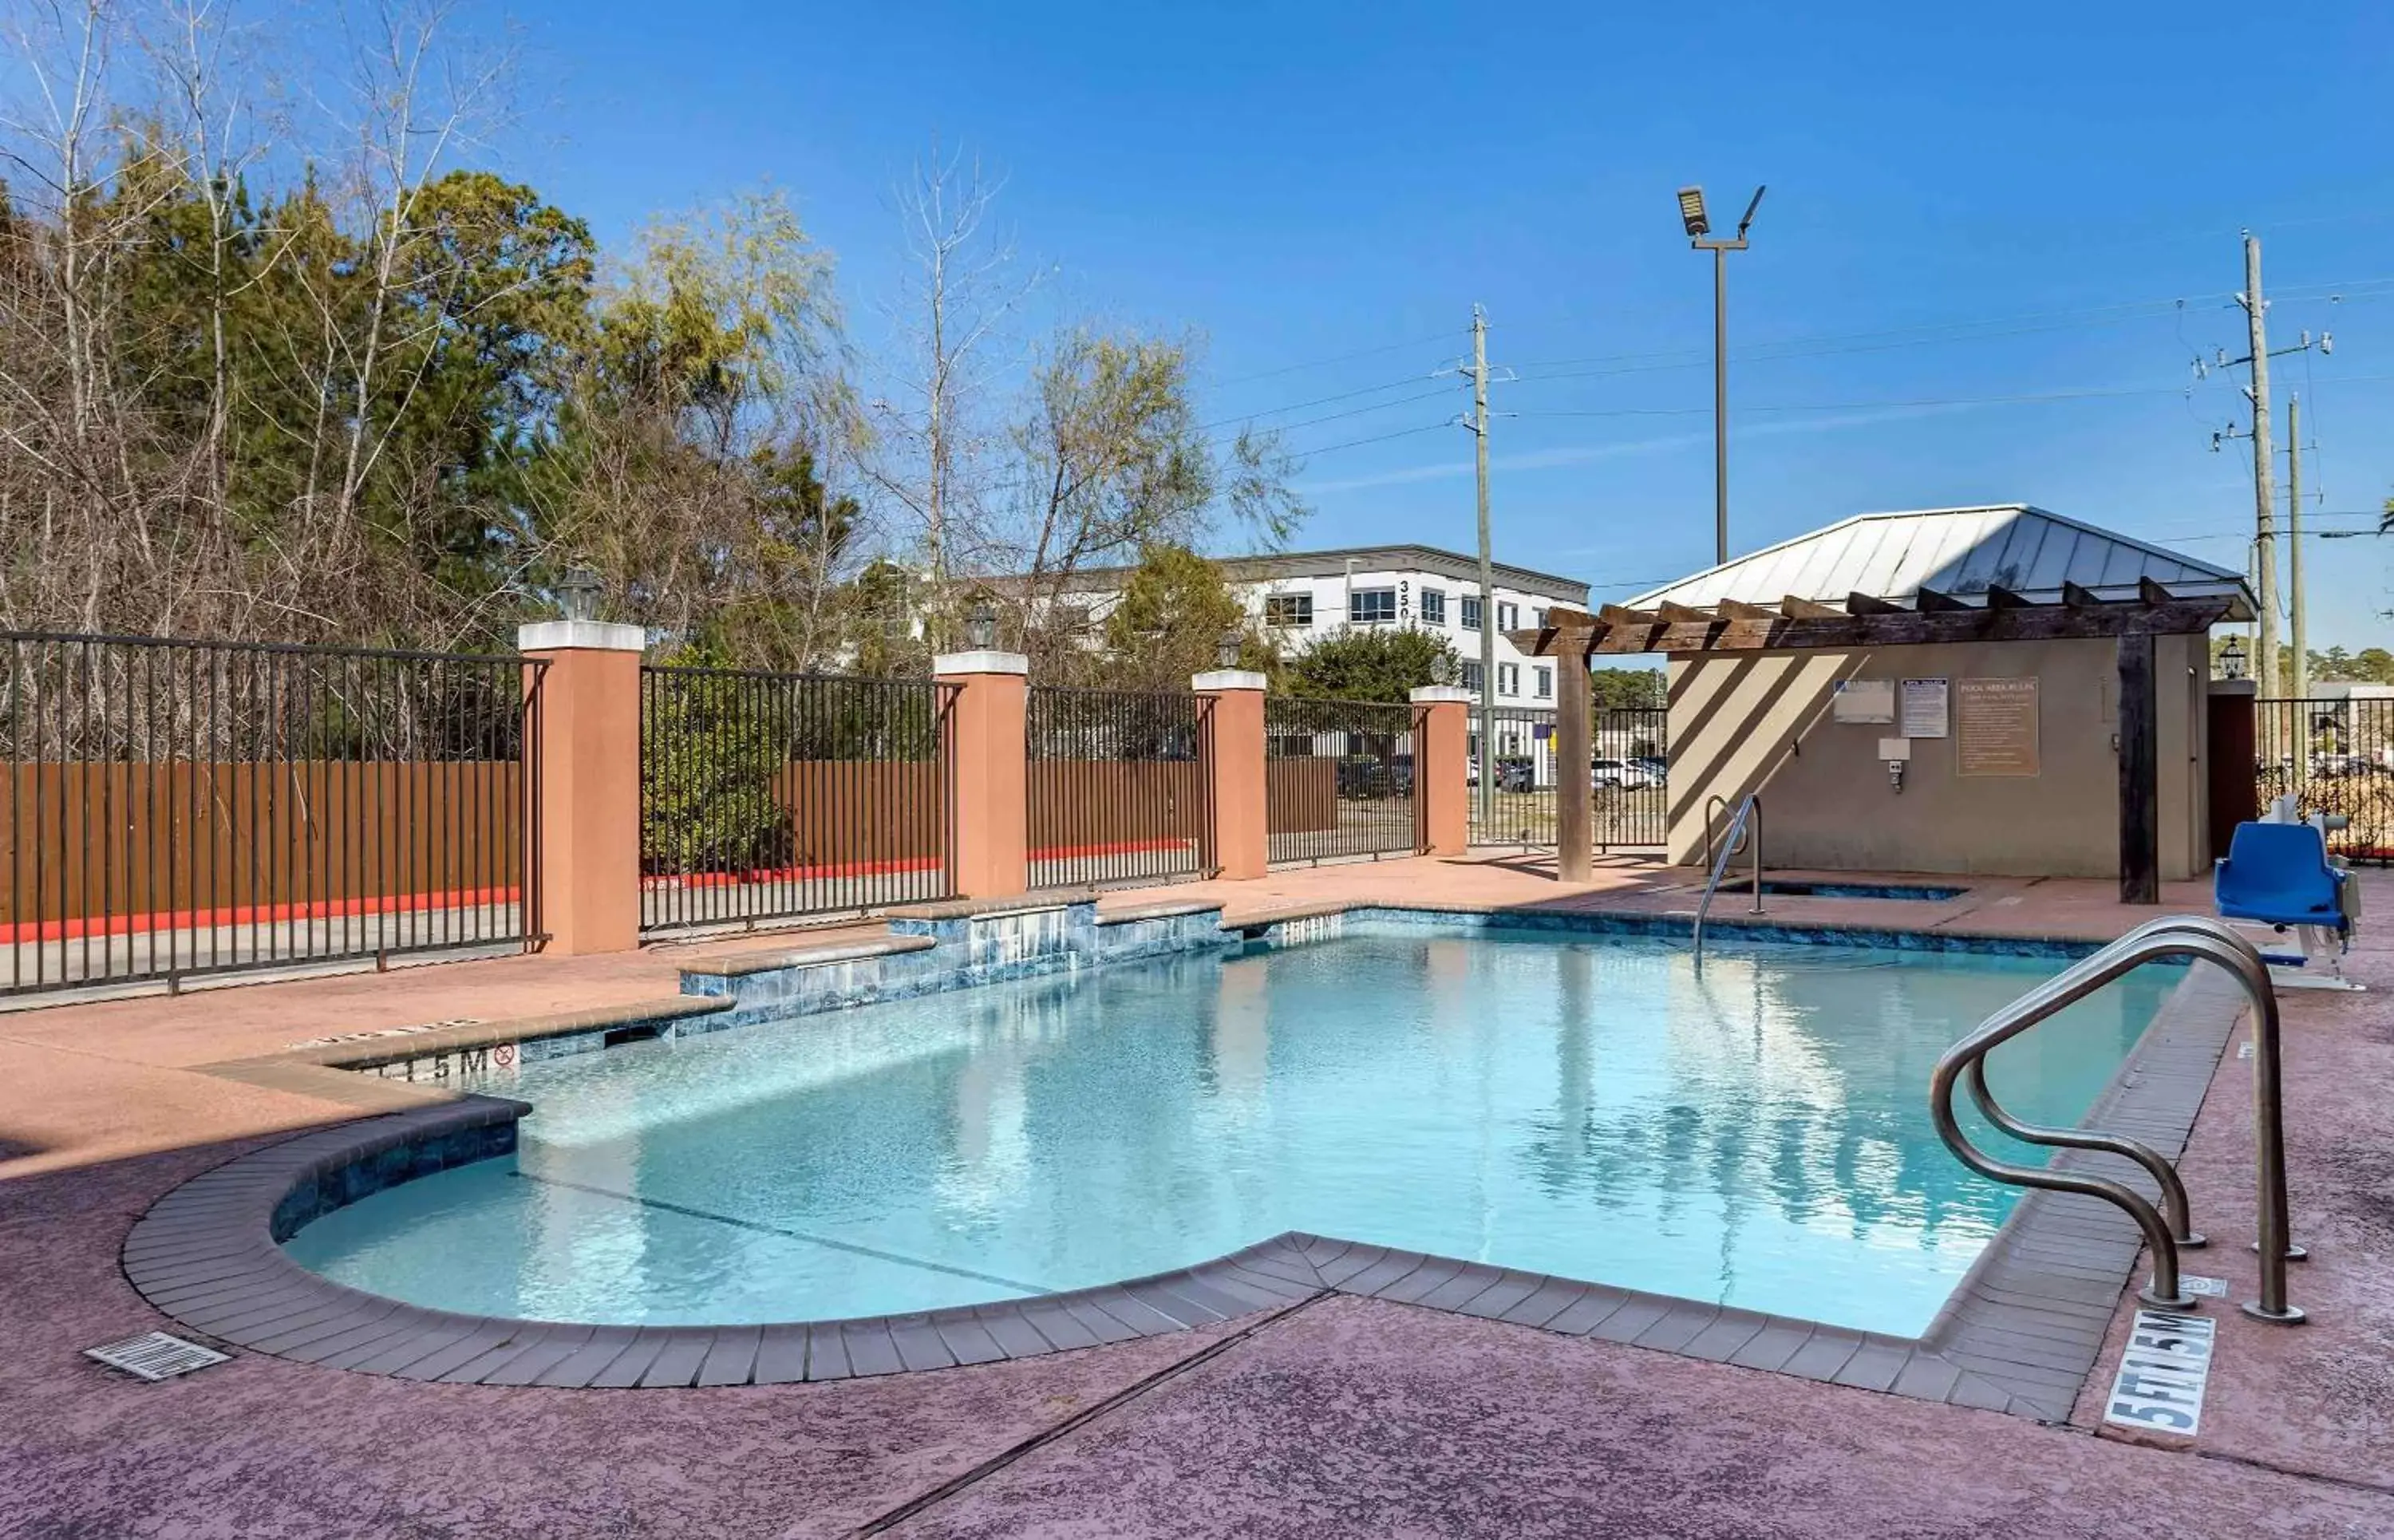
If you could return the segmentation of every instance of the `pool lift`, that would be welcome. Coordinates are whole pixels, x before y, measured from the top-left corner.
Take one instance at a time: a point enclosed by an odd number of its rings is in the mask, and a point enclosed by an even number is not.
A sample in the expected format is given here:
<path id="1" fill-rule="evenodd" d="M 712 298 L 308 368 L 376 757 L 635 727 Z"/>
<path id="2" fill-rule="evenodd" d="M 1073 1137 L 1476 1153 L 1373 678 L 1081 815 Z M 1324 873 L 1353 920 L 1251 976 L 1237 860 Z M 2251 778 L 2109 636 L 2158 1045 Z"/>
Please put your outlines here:
<path id="1" fill-rule="evenodd" d="M 1761 849 L 1762 815 L 1758 791 L 1748 794 L 1736 804 L 1716 854 L 1715 814 L 1730 804 L 1718 793 L 1708 797 L 1705 808 L 1704 852 L 1711 870 L 1694 920 L 1692 941 L 1693 963 L 1701 967 L 1705 920 L 1713 899 L 1733 857 L 1742 850 L 1751 851 L 1752 915 L 1764 914 Z"/>
<path id="2" fill-rule="evenodd" d="M 2214 893 L 2216 912 L 2249 937 L 2268 965 L 2271 981 L 2278 988 L 2358 992 L 2366 987 L 2345 977 L 2342 964 L 2361 912 L 2361 891 L 2345 859 L 2329 853 L 2326 836 L 2349 825 L 2343 814 L 2315 813 L 2306 819 L 2298 812 L 2295 796 L 2274 798 L 2259 820 L 2236 825 L 2228 854 L 2215 862 Z"/>

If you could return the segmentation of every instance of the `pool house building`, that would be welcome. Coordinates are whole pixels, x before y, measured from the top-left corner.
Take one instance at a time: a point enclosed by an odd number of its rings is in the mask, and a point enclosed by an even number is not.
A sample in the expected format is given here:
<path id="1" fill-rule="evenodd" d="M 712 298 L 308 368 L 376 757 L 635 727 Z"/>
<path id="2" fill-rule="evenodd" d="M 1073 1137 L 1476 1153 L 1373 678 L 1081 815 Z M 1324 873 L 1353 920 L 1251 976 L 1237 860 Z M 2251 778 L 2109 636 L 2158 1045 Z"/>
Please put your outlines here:
<path id="1" fill-rule="evenodd" d="M 2250 757 L 2250 691 L 2214 693 L 2206 643 L 2212 625 L 2252 618 L 2254 602 L 2240 573 L 2030 506 L 2012 505 L 1857 516 L 1590 612 L 1553 612 L 1545 628 L 1514 636 L 1523 652 L 1567 660 L 1567 681 L 1607 655 L 1660 652 L 1669 657 L 1669 858 L 1680 863 L 1708 859 L 1708 823 L 1753 797 L 1764 807 L 1768 863 L 1809 869 L 2116 877 L 2125 902 L 2157 902 L 2158 884 L 2203 873 L 2239 817 L 2251 817 L 2252 776 L 2226 775 L 2215 808 L 2214 755 Z M 1568 780 L 1559 812 L 1564 869 L 1584 858 Z M 1564 700 L 1559 721 L 1585 720 L 1585 701 Z"/>

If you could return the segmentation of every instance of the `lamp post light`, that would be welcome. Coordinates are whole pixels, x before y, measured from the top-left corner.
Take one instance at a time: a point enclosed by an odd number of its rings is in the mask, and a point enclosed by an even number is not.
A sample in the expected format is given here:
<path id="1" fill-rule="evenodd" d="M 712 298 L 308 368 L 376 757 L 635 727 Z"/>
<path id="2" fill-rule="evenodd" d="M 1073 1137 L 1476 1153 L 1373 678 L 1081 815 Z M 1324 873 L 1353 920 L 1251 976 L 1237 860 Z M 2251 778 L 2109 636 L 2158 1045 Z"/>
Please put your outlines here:
<path id="1" fill-rule="evenodd" d="M 2218 660 L 2222 678 L 2232 681 L 2242 680 L 2246 678 L 2247 655 L 2241 638 L 2231 636 L 2221 648 Z"/>
<path id="2" fill-rule="evenodd" d="M 1243 644 L 1243 635 L 1238 631 L 1225 631 L 1217 641 L 1217 665 L 1223 670 L 1230 670 L 1237 667 Z"/>
<path id="3" fill-rule="evenodd" d="M 1703 192 L 1698 185 L 1680 188 L 1677 198 L 1682 222 L 1693 249 L 1712 251 L 1715 258 L 1715 354 L 1717 563 L 1725 564 L 1729 559 L 1727 476 L 1726 324 L 1726 256 L 1729 251 L 1748 249 L 1748 230 L 1767 187 L 1757 187 L 1731 239 L 1712 239 Z"/>
<path id="4" fill-rule="evenodd" d="M 966 628 L 968 644 L 975 651 L 989 651 L 995 646 L 997 626 L 996 614 L 986 599 L 976 603 L 967 617 Z"/>
<path id="5" fill-rule="evenodd" d="M 560 605 L 566 620 L 583 622 L 595 619 L 598 601 L 604 590 L 603 580 L 588 567 L 575 566 L 565 572 L 557 582 L 557 589 Z"/>

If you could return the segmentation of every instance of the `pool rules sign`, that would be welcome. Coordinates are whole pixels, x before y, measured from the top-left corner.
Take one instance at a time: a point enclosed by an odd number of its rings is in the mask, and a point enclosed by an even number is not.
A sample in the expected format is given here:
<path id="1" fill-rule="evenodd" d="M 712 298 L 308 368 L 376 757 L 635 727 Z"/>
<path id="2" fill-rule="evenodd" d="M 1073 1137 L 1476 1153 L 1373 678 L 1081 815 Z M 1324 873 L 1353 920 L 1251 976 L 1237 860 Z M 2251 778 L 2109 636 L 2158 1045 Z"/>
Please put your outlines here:
<path id="1" fill-rule="evenodd" d="M 2191 1313 L 2139 1309 L 2105 1412 L 2105 1422 L 2145 1430 L 2191 1437 L 2198 1431 L 2202 1403 L 2212 1357 L 2215 1323 Z"/>

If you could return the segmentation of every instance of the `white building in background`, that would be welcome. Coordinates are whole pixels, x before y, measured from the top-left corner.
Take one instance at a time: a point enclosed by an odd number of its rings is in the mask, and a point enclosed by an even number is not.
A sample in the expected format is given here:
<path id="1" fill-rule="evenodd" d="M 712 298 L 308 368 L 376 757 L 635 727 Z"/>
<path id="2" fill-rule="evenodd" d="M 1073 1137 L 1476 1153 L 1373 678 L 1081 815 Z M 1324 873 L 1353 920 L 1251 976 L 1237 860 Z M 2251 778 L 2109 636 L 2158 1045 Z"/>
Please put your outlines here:
<path id="1" fill-rule="evenodd" d="M 1480 691 L 1481 605 L 1477 558 L 1424 546 L 1400 545 L 1283 553 L 1223 559 L 1224 577 L 1244 604 L 1253 626 L 1289 656 L 1342 627 L 1414 627 L 1443 636 L 1463 660 L 1462 686 Z M 1494 702 L 1501 705 L 1552 708 L 1556 688 L 1552 659 L 1529 659 L 1513 649 L 1504 633 L 1540 625 L 1552 606 L 1585 609 L 1589 586 L 1582 581 L 1499 562 L 1493 565 Z M 1088 605 L 1091 622 L 1101 622 L 1132 569 L 1105 567 L 1078 573 L 1072 586 Z"/>

